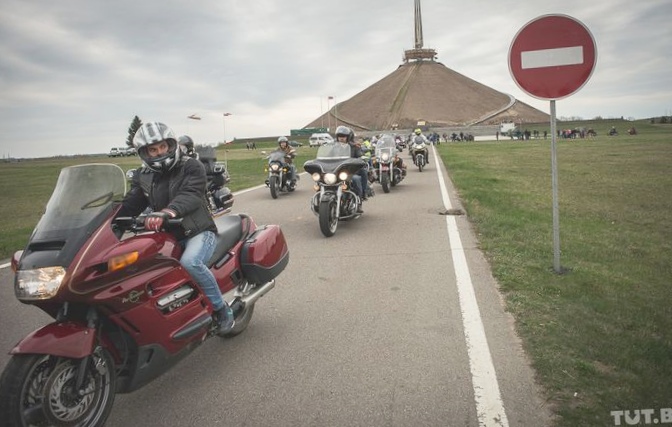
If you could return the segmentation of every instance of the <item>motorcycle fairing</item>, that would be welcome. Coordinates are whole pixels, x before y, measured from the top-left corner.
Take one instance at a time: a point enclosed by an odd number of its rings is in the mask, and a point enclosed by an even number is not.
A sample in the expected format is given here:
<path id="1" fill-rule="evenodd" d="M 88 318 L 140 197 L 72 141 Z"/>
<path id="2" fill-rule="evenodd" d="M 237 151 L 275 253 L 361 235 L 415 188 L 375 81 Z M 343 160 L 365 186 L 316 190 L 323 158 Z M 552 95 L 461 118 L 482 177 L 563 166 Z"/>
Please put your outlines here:
<path id="1" fill-rule="evenodd" d="M 343 159 L 335 158 L 333 159 L 318 159 L 310 160 L 304 163 L 304 170 L 310 174 L 317 173 L 323 174 L 326 173 L 338 173 L 345 171 L 352 175 L 362 168 L 366 166 L 366 163 L 363 159 L 351 158 Z"/>
<path id="2" fill-rule="evenodd" d="M 83 358 L 93 353 L 96 336 L 95 329 L 91 329 L 80 323 L 72 322 L 64 322 L 60 323 L 52 323 L 44 326 L 30 334 L 20 341 L 9 353 L 13 355 L 18 354 L 48 354 L 61 357 L 76 358 Z"/>

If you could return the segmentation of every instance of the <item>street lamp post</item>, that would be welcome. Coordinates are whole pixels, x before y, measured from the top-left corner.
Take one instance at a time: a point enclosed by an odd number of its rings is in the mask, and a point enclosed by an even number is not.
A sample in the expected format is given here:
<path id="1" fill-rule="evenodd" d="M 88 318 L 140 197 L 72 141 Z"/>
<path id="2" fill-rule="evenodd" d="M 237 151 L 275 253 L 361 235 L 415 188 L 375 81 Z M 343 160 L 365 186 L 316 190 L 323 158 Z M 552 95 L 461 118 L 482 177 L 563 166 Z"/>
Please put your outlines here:
<path id="1" fill-rule="evenodd" d="M 327 105 L 328 123 L 328 129 L 330 133 L 331 131 L 331 114 L 330 101 L 333 100 L 333 96 L 328 96 L 327 101 Z"/>

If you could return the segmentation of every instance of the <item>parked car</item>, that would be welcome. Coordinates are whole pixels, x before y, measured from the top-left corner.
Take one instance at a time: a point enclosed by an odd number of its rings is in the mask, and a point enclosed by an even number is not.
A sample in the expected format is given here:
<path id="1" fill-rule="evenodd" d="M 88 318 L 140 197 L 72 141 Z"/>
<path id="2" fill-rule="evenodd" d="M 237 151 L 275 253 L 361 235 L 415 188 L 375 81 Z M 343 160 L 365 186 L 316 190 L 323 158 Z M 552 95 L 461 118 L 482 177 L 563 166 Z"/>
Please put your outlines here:
<path id="1" fill-rule="evenodd" d="M 126 155 L 126 147 L 111 147 L 109 154 L 108 152 L 108 157 L 122 157 Z"/>
<path id="2" fill-rule="evenodd" d="M 294 140 L 291 140 L 287 143 L 292 147 L 293 147 L 297 148 L 302 146 L 302 143 L 299 142 Z"/>
<path id="3" fill-rule="evenodd" d="M 309 141 L 309 146 L 312 147 L 319 147 L 324 144 L 329 143 L 333 143 L 334 141 L 333 137 L 330 134 L 326 133 L 315 133 L 310 136 Z"/>
<path id="4" fill-rule="evenodd" d="M 124 148 L 124 155 L 129 156 L 135 156 L 137 155 L 137 151 L 135 147 L 128 147 Z"/>

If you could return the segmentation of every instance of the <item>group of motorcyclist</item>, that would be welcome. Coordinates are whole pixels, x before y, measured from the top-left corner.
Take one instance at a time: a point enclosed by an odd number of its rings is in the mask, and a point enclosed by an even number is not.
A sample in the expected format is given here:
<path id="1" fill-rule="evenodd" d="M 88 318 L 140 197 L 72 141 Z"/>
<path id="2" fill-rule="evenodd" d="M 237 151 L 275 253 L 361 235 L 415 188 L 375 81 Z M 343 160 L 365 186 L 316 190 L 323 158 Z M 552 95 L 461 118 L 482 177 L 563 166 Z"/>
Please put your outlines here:
<path id="1" fill-rule="evenodd" d="M 214 251 L 216 227 L 209 212 L 205 192 L 207 175 L 203 163 L 199 161 L 192 138 L 186 135 L 176 138 L 171 128 L 160 122 L 143 123 L 134 136 L 133 143 L 144 165 L 134 175 L 130 189 L 124 199 L 119 216 L 137 216 L 147 208 L 152 208 L 145 222 L 146 229 L 159 231 L 170 218 L 182 218 L 181 226 L 173 232 L 184 247 L 184 252 L 180 261 L 202 288 L 213 306 L 220 333 L 228 332 L 234 327 L 233 313 L 221 294 L 213 276 L 205 264 Z M 355 133 L 351 128 L 342 125 L 337 127 L 335 134 L 337 144 L 346 144 L 350 146 L 351 157 L 368 159 L 369 164 L 374 146 L 371 140 L 355 141 Z M 370 188 L 367 168 L 360 168 L 353 178 L 353 189 L 362 200 L 367 200 L 373 193 Z M 285 158 L 291 169 L 291 179 L 296 183 L 297 175 L 293 160 L 297 151 L 290 146 L 287 137 L 281 136 L 278 140 L 278 150 L 285 152 Z M 395 156 L 395 163 L 405 176 L 406 166 L 399 156 Z M 427 142 L 420 129 L 415 129 L 413 138 Z"/>

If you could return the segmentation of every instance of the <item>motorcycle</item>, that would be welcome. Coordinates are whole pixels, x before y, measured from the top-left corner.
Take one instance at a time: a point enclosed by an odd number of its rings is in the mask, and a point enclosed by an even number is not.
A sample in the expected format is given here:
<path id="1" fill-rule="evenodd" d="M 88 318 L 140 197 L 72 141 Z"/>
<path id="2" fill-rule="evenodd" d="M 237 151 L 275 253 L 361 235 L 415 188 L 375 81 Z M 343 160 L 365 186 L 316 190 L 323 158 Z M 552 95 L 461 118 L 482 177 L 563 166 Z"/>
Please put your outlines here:
<path id="1" fill-rule="evenodd" d="M 397 150 L 401 152 L 406 148 L 407 144 L 406 140 L 400 136 L 398 135 L 396 136 L 395 137 L 395 141 Z"/>
<path id="2" fill-rule="evenodd" d="M 427 159 L 428 149 L 424 139 L 420 136 L 416 136 L 413 140 L 409 150 L 412 156 L 414 164 L 418 167 L 421 173 L 427 163 Z"/>
<path id="3" fill-rule="evenodd" d="M 281 150 L 275 150 L 267 156 L 268 162 L 264 171 L 268 173 L 268 177 L 265 183 L 270 190 L 271 195 L 273 199 L 277 199 L 280 192 L 293 192 L 296 187 L 296 180 L 292 179 L 293 165 L 287 163 L 287 157 L 291 158 L 291 156 Z"/>
<path id="4" fill-rule="evenodd" d="M 214 148 L 207 146 L 200 146 L 195 148 L 198 154 L 196 157 L 202 162 L 206 170 L 207 179 L 206 192 L 206 196 L 208 200 L 210 212 L 213 217 L 221 216 L 230 212 L 234 201 L 234 196 L 230 189 L 226 186 L 230 181 L 230 177 L 225 162 L 221 162 L 217 161 Z"/>
<path id="5" fill-rule="evenodd" d="M 393 187 L 402 181 L 404 177 L 402 169 L 397 166 L 397 145 L 393 137 L 388 135 L 383 135 L 378 141 L 376 146 L 375 155 L 372 160 L 372 172 L 374 182 L 379 182 L 382 186 L 384 192 L 389 194 L 391 185 Z"/>
<path id="6" fill-rule="evenodd" d="M 15 273 L 15 295 L 22 303 L 37 306 L 55 320 L 25 337 L 10 351 L 11 357 L 0 378 L 0 416 L 5 426 L 51 425 L 101 427 L 110 414 L 116 393 L 129 393 L 140 388 L 161 375 L 218 332 L 210 302 L 179 262 L 182 249 L 171 233 L 145 231 L 142 218 L 116 217 L 125 189 L 124 172 L 114 164 L 94 164 L 68 167 L 61 171 L 53 194 L 25 249 L 16 253 L 10 262 Z M 275 287 L 275 280 L 288 264 L 289 254 L 284 234 L 278 225 L 257 226 L 251 217 L 240 214 L 215 218 L 218 230 L 216 250 L 207 264 L 215 276 L 222 293 L 232 291 L 233 298 L 230 304 L 236 320 L 235 327 L 223 337 L 237 336 L 249 326 L 257 300 Z M 168 220 L 168 228 L 180 220 Z"/>
<path id="7" fill-rule="evenodd" d="M 315 183 L 314 187 L 316 191 L 311 200 L 311 210 L 319 219 L 320 231 L 327 237 L 333 236 L 336 232 L 339 220 L 348 220 L 356 218 L 361 215 L 360 209 L 362 200 L 352 189 L 352 183 L 353 175 L 367 164 L 362 158 L 350 158 L 351 152 L 349 144 L 332 143 L 319 146 L 316 159 L 304 162 L 304 170 L 310 174 Z"/>

